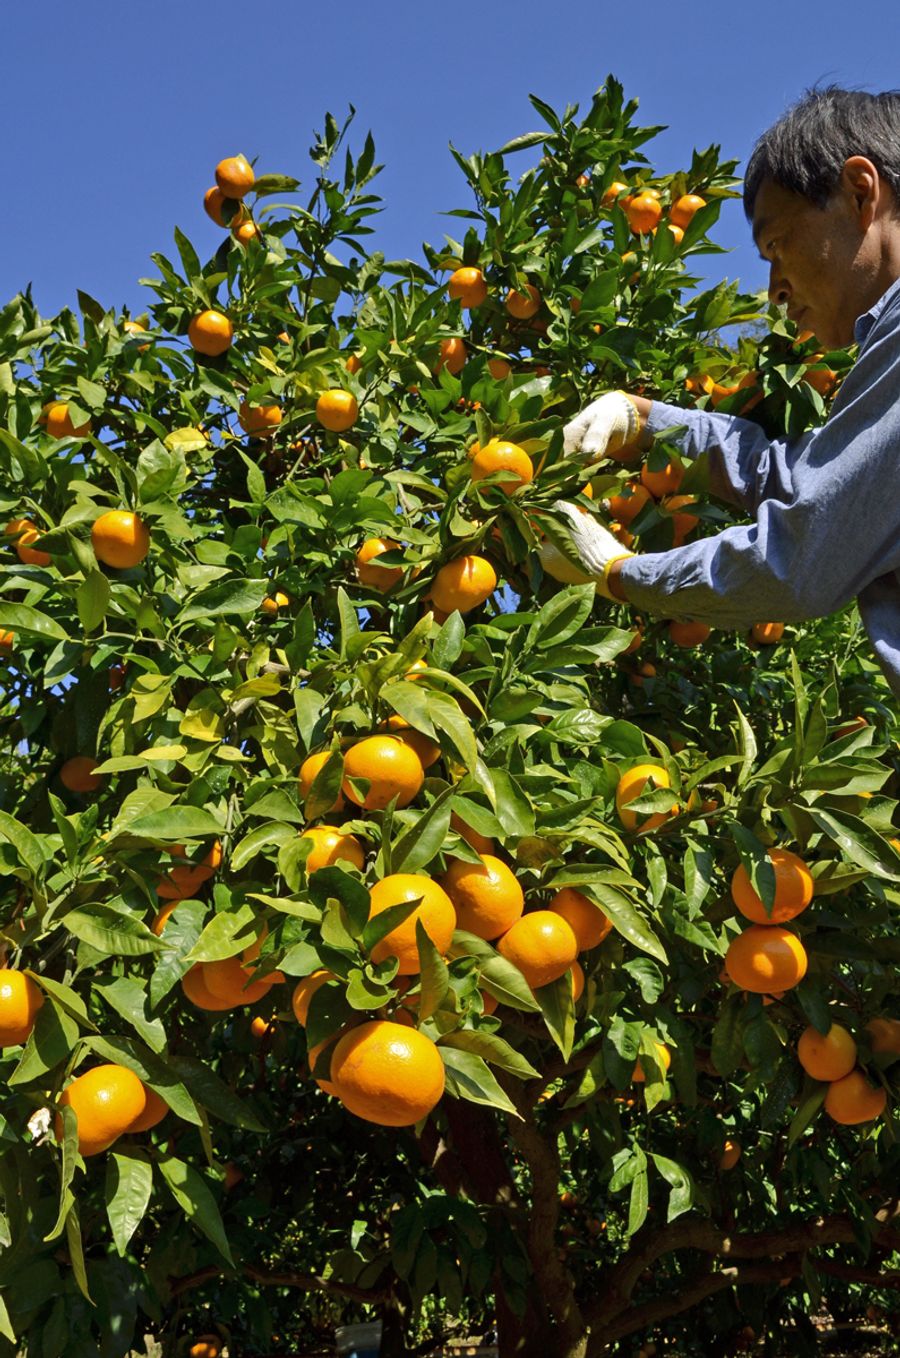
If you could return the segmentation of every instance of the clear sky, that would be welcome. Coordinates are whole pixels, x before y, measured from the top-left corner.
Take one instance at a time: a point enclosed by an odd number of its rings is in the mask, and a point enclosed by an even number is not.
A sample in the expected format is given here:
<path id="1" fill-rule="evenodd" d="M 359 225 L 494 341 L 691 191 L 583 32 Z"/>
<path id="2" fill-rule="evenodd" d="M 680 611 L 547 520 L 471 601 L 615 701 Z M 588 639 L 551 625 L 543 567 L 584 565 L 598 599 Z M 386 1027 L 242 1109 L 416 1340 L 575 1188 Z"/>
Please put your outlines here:
<path id="1" fill-rule="evenodd" d="M 390 257 L 419 256 L 419 244 L 459 225 L 440 211 L 469 203 L 464 182 L 447 149 L 450 141 L 464 153 L 494 149 L 511 137 L 540 125 L 526 98 L 532 91 L 558 108 L 568 102 L 585 104 L 610 71 L 640 100 L 640 122 L 669 126 L 646 150 L 660 174 L 685 167 L 693 147 L 721 143 L 724 155 L 744 160 L 754 139 L 806 86 L 823 79 L 875 91 L 899 85 L 900 9 L 897 0 L 759 0 L 738 7 L 707 0 L 631 0 L 487 0 L 436 5 L 404 0 L 312 4 L 292 0 L 37 0 L 3 6 L 4 72 L 0 95 L 6 166 L 0 261 L 0 304 L 29 282 L 45 315 L 73 303 L 77 286 L 104 302 L 140 311 L 152 297 L 136 280 L 152 272 L 151 251 L 172 249 L 172 226 L 177 222 L 207 258 L 222 237 L 201 208 L 217 160 L 242 150 L 260 169 L 309 177 L 307 150 L 327 108 L 339 117 L 354 103 L 360 138 L 371 127 L 385 171 L 375 185 L 388 203 L 371 241 Z M 735 252 L 709 262 L 715 276 L 739 277 L 749 290 L 766 281 L 738 205 L 727 205 L 715 238 Z"/>

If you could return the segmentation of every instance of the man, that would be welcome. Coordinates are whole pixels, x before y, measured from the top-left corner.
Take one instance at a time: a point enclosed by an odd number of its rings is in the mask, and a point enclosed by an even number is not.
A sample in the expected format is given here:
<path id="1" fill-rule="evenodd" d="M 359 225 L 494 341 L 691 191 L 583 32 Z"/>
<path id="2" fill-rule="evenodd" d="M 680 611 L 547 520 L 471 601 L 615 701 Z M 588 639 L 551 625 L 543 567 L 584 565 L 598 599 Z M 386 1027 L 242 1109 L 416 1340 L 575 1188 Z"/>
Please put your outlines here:
<path id="1" fill-rule="evenodd" d="M 859 342 L 859 358 L 843 383 L 825 425 L 794 442 L 769 441 L 760 428 L 747 420 L 708 411 L 684 410 L 614 391 L 600 397 L 565 427 L 565 450 L 593 461 L 636 439 L 648 447 L 655 433 L 679 424 L 687 428 L 673 440 L 688 459 L 709 450 L 712 493 L 752 513 L 754 522 L 664 553 L 631 554 L 594 519 L 563 503 L 577 552 L 604 595 L 670 618 L 696 618 L 718 627 L 745 629 L 758 620 L 800 621 L 830 614 L 856 598 L 872 647 L 893 691 L 900 696 L 900 93 L 869 94 L 830 88 L 808 94 L 758 140 L 747 167 L 743 204 L 762 258 L 770 263 L 769 296 L 803 329 L 812 330 L 825 350 Z"/>

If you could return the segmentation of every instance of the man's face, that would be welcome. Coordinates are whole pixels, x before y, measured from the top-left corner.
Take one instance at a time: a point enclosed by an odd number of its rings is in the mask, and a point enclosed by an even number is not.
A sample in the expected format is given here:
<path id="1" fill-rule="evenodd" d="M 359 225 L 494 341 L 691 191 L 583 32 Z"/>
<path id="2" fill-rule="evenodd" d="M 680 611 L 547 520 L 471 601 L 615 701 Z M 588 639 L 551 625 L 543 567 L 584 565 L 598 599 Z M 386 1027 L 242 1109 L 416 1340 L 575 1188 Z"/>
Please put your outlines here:
<path id="1" fill-rule="evenodd" d="M 884 290 L 877 276 L 879 271 L 870 231 L 865 228 L 857 198 L 843 179 L 825 207 L 820 209 L 801 196 L 766 179 L 760 188 L 754 206 L 753 234 L 762 258 L 770 264 L 769 297 L 774 304 L 785 305 L 790 318 L 803 330 L 811 330 L 826 348 L 845 347 L 853 342 L 854 321 L 874 303 Z"/>

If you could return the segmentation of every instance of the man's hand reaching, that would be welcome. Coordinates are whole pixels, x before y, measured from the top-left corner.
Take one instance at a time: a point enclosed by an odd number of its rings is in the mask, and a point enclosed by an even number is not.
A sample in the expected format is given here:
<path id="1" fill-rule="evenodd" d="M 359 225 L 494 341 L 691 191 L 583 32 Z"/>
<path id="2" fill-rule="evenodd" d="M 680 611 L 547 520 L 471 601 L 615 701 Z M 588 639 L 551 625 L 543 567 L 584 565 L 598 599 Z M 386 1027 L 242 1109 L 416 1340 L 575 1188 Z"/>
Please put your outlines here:
<path id="1" fill-rule="evenodd" d="M 605 394 L 590 404 L 563 428 L 564 452 L 567 456 L 580 455 L 583 462 L 591 462 L 615 452 L 638 438 L 641 425 L 638 409 L 630 397 L 622 391 L 613 391 Z"/>
<path id="2" fill-rule="evenodd" d="M 592 516 L 570 502 L 559 500 L 554 503 L 554 508 L 566 516 L 569 526 L 573 544 L 588 576 L 595 580 L 599 592 L 608 599 L 615 599 L 609 587 L 609 572 L 614 563 L 630 557 L 634 554 L 623 549 L 622 544 Z"/>

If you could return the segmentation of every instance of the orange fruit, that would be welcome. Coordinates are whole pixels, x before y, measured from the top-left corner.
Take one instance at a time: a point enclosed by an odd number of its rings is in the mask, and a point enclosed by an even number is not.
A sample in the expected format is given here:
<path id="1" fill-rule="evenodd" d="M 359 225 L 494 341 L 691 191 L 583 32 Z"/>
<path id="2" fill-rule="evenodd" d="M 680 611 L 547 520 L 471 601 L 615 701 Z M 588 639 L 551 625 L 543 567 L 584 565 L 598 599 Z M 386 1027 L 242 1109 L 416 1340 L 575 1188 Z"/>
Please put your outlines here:
<path id="1" fill-rule="evenodd" d="M 533 479 L 534 471 L 531 459 L 524 449 L 515 443 L 492 439 L 484 447 L 479 449 L 472 459 L 470 469 L 471 479 L 477 482 L 497 472 L 503 472 L 503 479 L 500 484 L 501 489 L 508 494 L 522 485 L 528 483 Z"/>
<path id="2" fill-rule="evenodd" d="M 236 199 L 242 199 L 254 187 L 255 173 L 243 154 L 222 159 L 216 167 L 215 175 L 217 186 L 225 197 Z"/>
<path id="3" fill-rule="evenodd" d="M 798 937 L 780 926 L 752 924 L 731 941 L 726 954 L 724 965 L 730 980 L 740 988 L 754 993 L 767 994 L 777 991 L 787 991 L 797 985 L 805 976 L 808 962 L 805 948 Z"/>
<path id="4" fill-rule="evenodd" d="M 494 841 L 489 837 L 481 834 L 464 823 L 458 813 L 452 811 L 450 821 L 450 828 L 456 831 L 479 855 L 494 854 Z"/>
<path id="5" fill-rule="evenodd" d="M 651 813 L 645 817 L 627 809 L 629 803 L 639 798 L 649 783 L 650 789 L 667 788 L 671 785 L 667 771 L 661 765 L 643 763 L 630 768 L 620 776 L 615 795 L 617 812 L 624 827 L 628 830 L 640 829 L 645 831 L 656 829 L 677 812 L 676 806 L 667 812 Z"/>
<path id="6" fill-rule="evenodd" d="M 866 1024 L 866 1029 L 869 1035 L 871 1048 L 874 1053 L 889 1053 L 895 1055 L 900 1055 L 900 1020 L 892 1018 L 875 1017 Z"/>
<path id="7" fill-rule="evenodd" d="M 456 913 L 452 902 L 443 888 L 431 878 L 418 874 L 398 873 L 388 876 L 374 883 L 370 890 L 370 920 L 391 906 L 421 898 L 420 903 L 410 915 L 375 945 L 372 951 L 372 960 L 377 963 L 393 956 L 399 958 L 399 975 L 416 975 L 419 971 L 419 959 L 416 941 L 416 921 L 421 920 L 423 927 L 440 954 L 444 954 L 449 947 L 456 924 Z"/>
<path id="8" fill-rule="evenodd" d="M 317 399 L 315 408 L 316 418 L 323 427 L 332 432 L 346 432 L 356 423 L 359 411 L 358 404 L 353 394 L 339 388 L 332 388 L 321 393 Z"/>
<path id="9" fill-rule="evenodd" d="M 238 1006 L 229 999 L 224 999 L 210 991 L 206 984 L 205 977 L 206 964 L 198 963 L 191 967 L 189 971 L 181 978 L 181 987 L 187 999 L 197 1007 L 210 1011 L 228 1011 Z"/>
<path id="10" fill-rule="evenodd" d="M 604 500 L 604 504 L 612 517 L 621 524 L 629 525 L 651 500 L 650 492 L 641 483 L 632 481 L 627 483 L 619 493 L 609 496 Z"/>
<path id="11" fill-rule="evenodd" d="M 460 373 L 467 359 L 467 348 L 462 338 L 458 337 L 444 338 L 440 343 L 439 359 L 434 371 L 438 374 L 444 366 L 450 374 L 455 376 Z"/>
<path id="12" fill-rule="evenodd" d="M 245 965 L 247 954 L 252 952 L 252 946 L 241 955 L 202 964 L 203 968 L 203 984 L 210 994 L 234 1007 L 259 1002 L 281 978 L 279 972 L 272 973 L 259 980 L 254 980 L 254 968 Z"/>
<path id="13" fill-rule="evenodd" d="M 384 592 L 391 589 L 401 580 L 404 573 L 403 567 L 387 567 L 367 564 L 375 558 L 387 552 L 400 549 L 401 544 L 393 540 L 379 537 L 366 539 L 356 553 L 355 562 L 356 574 L 361 585 Z"/>
<path id="14" fill-rule="evenodd" d="M 684 476 L 684 468 L 673 460 L 669 459 L 661 469 L 652 470 L 646 462 L 641 470 L 641 483 L 654 497 L 661 498 L 666 495 L 677 493 L 679 489 Z"/>
<path id="15" fill-rule="evenodd" d="M 615 202 L 620 194 L 627 192 L 629 185 L 620 181 L 613 181 L 604 192 L 602 198 L 602 202 L 604 206 L 608 206 Z"/>
<path id="16" fill-rule="evenodd" d="M 712 630 L 710 626 L 697 620 L 685 621 L 673 621 L 668 622 L 668 630 L 670 638 L 676 645 L 686 648 L 702 645 L 709 637 Z"/>
<path id="17" fill-rule="evenodd" d="M 696 528 L 700 521 L 698 516 L 692 514 L 680 512 L 685 506 L 696 504 L 694 497 L 688 495 L 668 497 L 662 501 L 663 506 L 670 515 L 672 520 L 674 545 L 681 545 L 688 534 Z"/>
<path id="18" fill-rule="evenodd" d="M 817 361 L 815 365 L 807 368 L 802 380 L 821 395 L 826 396 L 830 393 L 837 381 L 837 373 L 820 363 L 821 356 L 815 356 Z"/>
<path id="19" fill-rule="evenodd" d="M 177 897 L 161 908 L 157 913 L 151 925 L 151 930 L 157 937 L 161 936 L 167 922 L 176 907 L 181 903 L 182 897 Z"/>
<path id="20" fill-rule="evenodd" d="M 727 1171 L 734 1168 L 740 1158 L 742 1152 L 742 1148 L 739 1142 L 730 1138 L 726 1138 L 723 1145 L 723 1149 L 719 1161 L 719 1168 L 723 1171 Z"/>
<path id="21" fill-rule="evenodd" d="M 351 375 L 355 374 L 361 370 L 362 366 L 362 359 L 358 354 L 352 353 L 347 356 L 345 363 L 345 368 Z"/>
<path id="22" fill-rule="evenodd" d="M 456 911 L 457 927 L 486 940 L 493 940 L 506 932 L 522 915 L 524 907 L 524 896 L 521 886 L 512 871 L 502 860 L 491 854 L 481 854 L 479 865 L 455 859 L 441 881 Z"/>
<path id="23" fill-rule="evenodd" d="M 518 968 L 533 990 L 553 982 L 569 970 L 576 959 L 578 948 L 577 938 L 569 923 L 556 912 L 549 910 L 537 910 L 524 915 L 500 938 L 496 946 L 501 955 Z"/>
<path id="24" fill-rule="evenodd" d="M 674 202 L 670 208 L 669 215 L 670 221 L 683 230 L 687 228 L 696 212 L 706 205 L 706 200 L 698 195 L 689 193 L 682 196 Z"/>
<path id="25" fill-rule="evenodd" d="M 579 952 L 589 950 L 600 945 L 612 930 L 612 923 L 600 908 L 586 896 L 572 887 L 563 887 L 553 896 L 548 905 L 549 910 L 558 914 L 569 923 L 576 937 Z"/>
<path id="26" fill-rule="evenodd" d="M 276 591 L 273 595 L 263 598 L 260 604 L 260 610 L 270 616 L 276 616 L 280 609 L 288 606 L 290 602 L 289 597 L 281 591 Z"/>
<path id="27" fill-rule="evenodd" d="M 68 402 L 53 402 L 46 410 L 46 430 L 50 436 L 57 439 L 68 438 L 84 438 L 89 436 L 91 432 L 91 421 L 87 420 L 84 424 L 76 427 L 70 417 Z"/>
<path id="28" fill-rule="evenodd" d="M 150 534 L 144 522 L 132 511 L 112 510 L 103 514 L 94 522 L 91 532 L 91 543 L 97 560 L 113 568 L 124 569 L 136 566 L 146 558 L 150 545 Z"/>
<path id="29" fill-rule="evenodd" d="M 585 984 L 585 976 L 584 971 L 577 959 L 571 966 L 570 971 L 573 1003 L 576 1003 L 583 993 Z"/>
<path id="30" fill-rule="evenodd" d="M 246 221 L 231 230 L 234 238 L 241 246 L 246 247 L 251 240 L 256 240 L 261 242 L 261 232 L 259 227 L 254 221 Z"/>
<path id="31" fill-rule="evenodd" d="M 270 1019 L 257 1015 L 251 1021 L 249 1028 L 251 1037 L 256 1041 L 260 1041 L 267 1036 L 275 1032 L 275 1023 Z"/>
<path id="32" fill-rule="evenodd" d="M 849 1030 L 838 1024 L 832 1024 L 826 1036 L 811 1025 L 805 1029 L 799 1040 L 797 1050 L 798 1059 L 805 1072 L 815 1080 L 833 1082 L 849 1074 L 856 1064 L 857 1046 Z"/>
<path id="33" fill-rule="evenodd" d="M 220 840 L 216 840 L 199 863 L 192 863 L 173 867 L 165 878 L 158 883 L 156 890 L 161 898 L 177 901 L 195 896 L 202 885 L 212 877 L 222 863 L 222 848 Z M 172 845 L 169 852 L 173 857 L 186 858 L 186 852 L 181 845 Z"/>
<path id="34" fill-rule="evenodd" d="M 488 370 L 491 376 L 498 381 L 506 379 L 510 374 L 512 370 L 510 363 L 506 360 L 501 358 L 491 358 L 487 364 Z"/>
<path id="35" fill-rule="evenodd" d="M 207 1334 L 199 1337 L 191 1346 L 189 1350 L 189 1358 L 220 1358 L 222 1347 L 221 1340 L 215 1334 Z"/>
<path id="36" fill-rule="evenodd" d="M 481 268 L 465 266 L 455 269 L 448 281 L 448 292 L 451 299 L 460 301 L 463 309 L 471 309 L 476 308 L 485 302 L 488 294 L 486 281 Z"/>
<path id="37" fill-rule="evenodd" d="M 132 1071 L 118 1064 L 111 1063 L 97 1067 L 74 1079 L 65 1089 L 59 1099 L 60 1106 L 71 1106 L 77 1118 L 79 1153 L 85 1157 L 104 1151 L 144 1113 L 146 1105 L 146 1092 L 143 1083 Z M 61 1140 L 63 1130 L 62 1117 L 57 1115 L 56 1136 Z"/>
<path id="38" fill-rule="evenodd" d="M 322 825 L 312 827 L 302 832 L 300 838 L 312 840 L 312 849 L 306 861 L 306 872 L 310 874 L 322 868 L 342 861 L 351 863 L 359 869 L 363 868 L 365 860 L 365 851 L 360 841 L 353 834 L 343 834 L 332 826 Z"/>
<path id="39" fill-rule="evenodd" d="M 666 1045 L 655 1041 L 654 1046 L 656 1064 L 665 1079 L 671 1064 L 671 1053 Z M 648 1075 L 655 1075 L 650 1066 L 650 1058 L 644 1055 L 639 1055 L 632 1074 L 632 1081 L 636 1083 L 645 1083 Z M 647 1070 L 645 1071 L 642 1061 L 647 1063 Z"/>
<path id="40" fill-rule="evenodd" d="M 293 992 L 291 1003 L 293 1012 L 298 1024 L 305 1027 L 308 1019 L 309 1008 L 314 994 L 325 984 L 329 981 L 335 979 L 333 974 L 325 969 L 318 969 L 298 982 Z"/>
<path id="41" fill-rule="evenodd" d="M 367 810 L 382 809 L 395 799 L 398 809 L 407 806 L 418 794 L 424 780 L 424 770 L 420 759 L 409 746 L 393 735 L 374 735 L 361 740 L 347 750 L 344 759 L 343 794 L 351 801 Z M 351 780 L 368 780 L 369 786 L 364 795 L 356 789 Z"/>
<path id="42" fill-rule="evenodd" d="M 533 284 L 527 283 L 525 293 L 512 289 L 508 292 L 505 302 L 507 313 L 516 320 L 527 320 L 533 317 L 541 307 L 541 294 Z"/>
<path id="43" fill-rule="evenodd" d="M 389 1020 L 375 1019 L 352 1029 L 338 1040 L 331 1059 L 331 1079 L 340 1100 L 349 1111 L 366 1120 L 384 1126 L 410 1126 L 428 1115 L 443 1096 L 445 1080 L 443 1063 L 438 1049 L 430 1039 L 415 1029 Z"/>
<path id="44" fill-rule="evenodd" d="M 309 794 L 316 776 L 327 761 L 331 754 L 331 750 L 323 750 L 310 755 L 303 761 L 299 773 L 299 784 L 301 796 L 305 800 Z M 334 803 L 329 810 L 332 812 L 341 810 L 345 804 L 343 796 L 339 791 Z"/>
<path id="45" fill-rule="evenodd" d="M 95 791 L 102 786 L 102 778 L 94 774 L 93 770 L 99 765 L 97 760 L 87 756 L 75 756 L 64 763 L 59 771 L 60 782 L 70 791 L 82 794 Z"/>
<path id="46" fill-rule="evenodd" d="M 143 334 L 147 333 L 147 328 L 138 322 L 128 319 L 123 322 L 123 331 L 129 335 Z M 149 345 L 141 345 L 137 347 L 139 352 L 145 352 L 149 347 Z"/>
<path id="47" fill-rule="evenodd" d="M 4 629 L 0 628 L 0 652 L 10 652 L 14 649 L 15 633 L 11 630 Z"/>
<path id="48" fill-rule="evenodd" d="M 49 565 L 52 559 L 49 553 L 41 549 L 32 547 L 31 544 L 36 541 L 43 535 L 43 531 L 34 526 L 24 530 L 19 534 L 16 544 L 16 551 L 23 564 L 29 564 L 41 566 Z"/>
<path id="49" fill-rule="evenodd" d="M 782 639 L 784 631 L 784 624 L 779 622 L 755 623 L 751 629 L 751 635 L 752 641 L 759 645 L 775 645 Z"/>
<path id="50" fill-rule="evenodd" d="M 645 234 L 651 232 L 658 224 L 662 215 L 662 209 L 659 200 L 647 191 L 643 191 L 632 198 L 625 207 L 625 213 L 632 231 L 637 234 Z"/>
<path id="51" fill-rule="evenodd" d="M 146 1101 L 144 1111 L 124 1130 L 131 1134 L 143 1132 L 151 1129 L 160 1123 L 170 1110 L 168 1105 L 157 1092 L 145 1084 L 144 1089 Z"/>
<path id="52" fill-rule="evenodd" d="M 802 913 L 811 902 L 814 891 L 813 878 L 802 858 L 788 850 L 776 847 L 766 851 L 775 873 L 775 896 L 771 916 L 766 910 L 761 898 L 754 889 L 744 866 L 740 864 L 733 875 L 731 885 L 732 898 L 737 908 L 744 917 L 755 923 L 764 925 L 785 923 Z"/>
<path id="53" fill-rule="evenodd" d="M 233 342 L 234 330 L 231 320 L 222 313 L 213 309 L 207 309 L 192 318 L 188 327 L 188 339 L 194 350 L 207 356 L 216 357 L 226 352 Z"/>
<path id="54" fill-rule="evenodd" d="M 428 768 L 440 758 L 441 748 L 439 744 L 424 733 L 410 727 L 405 719 L 396 714 L 390 717 L 385 725 L 401 741 L 412 749 L 419 758 L 424 769 Z"/>
<path id="55" fill-rule="evenodd" d="M 227 197 L 216 185 L 208 189 L 204 195 L 204 209 L 213 221 L 220 227 L 233 227 L 241 223 L 245 219 L 246 210 L 237 199 Z M 236 210 L 228 221 L 224 220 L 223 209 L 227 203 L 234 203 Z"/>
<path id="56" fill-rule="evenodd" d="M 677 225 L 667 221 L 666 225 L 674 240 L 676 245 L 678 245 L 682 243 L 684 236 L 684 230 Z"/>
<path id="57" fill-rule="evenodd" d="M 887 1099 L 885 1090 L 881 1087 L 872 1087 L 861 1070 L 857 1068 L 840 1079 L 830 1083 L 824 1102 L 825 1111 L 836 1122 L 842 1125 L 855 1125 L 880 1117 L 885 1110 Z"/>
<path id="58" fill-rule="evenodd" d="M 497 587 L 497 577 L 493 567 L 487 559 L 479 555 L 470 554 L 458 557 L 442 566 L 436 573 L 431 591 L 431 597 L 436 607 L 448 615 L 456 610 L 462 613 L 468 612 L 486 601 Z"/>
<path id="59" fill-rule="evenodd" d="M 251 405 L 242 400 L 238 414 L 238 420 L 245 433 L 252 437 L 260 437 L 273 432 L 282 421 L 282 411 L 280 406 L 276 403 L 261 405 Z"/>
<path id="60" fill-rule="evenodd" d="M 43 993 L 33 980 L 23 972 L 0 966 L 0 1048 L 22 1045 L 26 1042 L 34 1026 L 37 1014 L 44 1002 Z"/>

